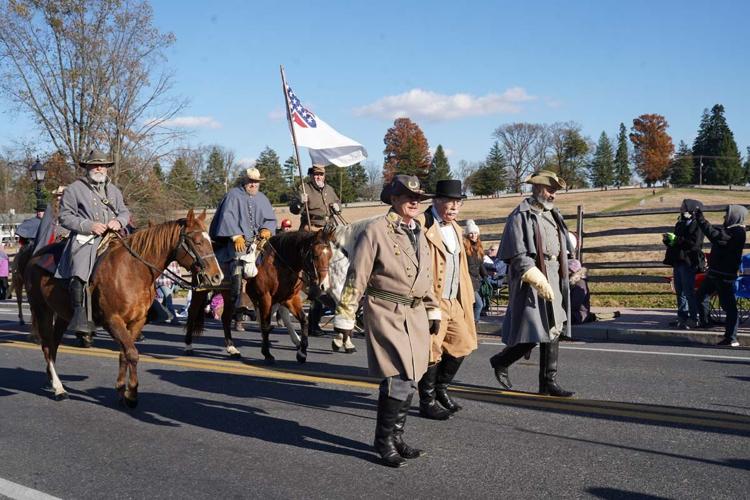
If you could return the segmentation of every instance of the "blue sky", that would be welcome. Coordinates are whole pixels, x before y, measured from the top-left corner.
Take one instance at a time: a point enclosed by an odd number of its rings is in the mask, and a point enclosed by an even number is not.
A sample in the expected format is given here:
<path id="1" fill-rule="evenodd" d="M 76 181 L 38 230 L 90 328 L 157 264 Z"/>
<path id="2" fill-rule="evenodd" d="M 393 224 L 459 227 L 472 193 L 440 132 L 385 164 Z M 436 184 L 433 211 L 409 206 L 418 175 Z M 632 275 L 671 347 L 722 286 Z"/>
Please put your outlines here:
<path id="1" fill-rule="evenodd" d="M 366 145 L 371 163 L 382 166 L 383 136 L 399 110 L 421 125 L 431 147 L 442 144 L 454 169 L 460 160 L 482 161 L 492 143 L 491 133 L 498 125 L 516 121 L 540 122 L 577 121 L 594 141 L 602 131 L 614 137 L 621 121 L 629 128 L 634 117 L 647 112 L 666 116 L 675 145 L 681 140 L 692 143 L 703 109 L 721 102 L 742 154 L 750 144 L 749 4 L 737 1 L 582 1 L 578 2 L 310 1 L 267 2 L 154 0 L 155 24 L 176 35 L 176 43 L 167 53 L 169 67 L 175 72 L 175 93 L 191 99 L 180 120 L 191 132 L 189 145 L 217 143 L 233 150 L 237 159 L 253 160 L 267 144 L 277 151 L 282 161 L 292 153 L 279 77 L 279 65 L 284 64 L 289 83 L 304 104 L 340 132 Z M 30 131 L 25 120 L 5 115 L 0 126 L 0 145 Z M 303 164 L 310 162 L 303 150 Z"/>

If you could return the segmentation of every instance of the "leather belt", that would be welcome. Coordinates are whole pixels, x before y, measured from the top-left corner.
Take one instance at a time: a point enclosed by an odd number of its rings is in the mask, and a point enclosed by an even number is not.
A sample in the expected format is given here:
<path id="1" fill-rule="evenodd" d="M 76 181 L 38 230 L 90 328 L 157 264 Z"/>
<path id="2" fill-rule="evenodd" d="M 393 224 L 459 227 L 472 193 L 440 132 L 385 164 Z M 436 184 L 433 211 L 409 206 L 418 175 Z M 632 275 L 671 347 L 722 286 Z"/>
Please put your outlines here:
<path id="1" fill-rule="evenodd" d="M 416 308 L 422 304 L 423 300 L 421 297 L 414 297 L 406 296 L 383 290 L 368 285 L 364 294 L 377 298 L 394 303 L 408 306 L 412 308 Z"/>

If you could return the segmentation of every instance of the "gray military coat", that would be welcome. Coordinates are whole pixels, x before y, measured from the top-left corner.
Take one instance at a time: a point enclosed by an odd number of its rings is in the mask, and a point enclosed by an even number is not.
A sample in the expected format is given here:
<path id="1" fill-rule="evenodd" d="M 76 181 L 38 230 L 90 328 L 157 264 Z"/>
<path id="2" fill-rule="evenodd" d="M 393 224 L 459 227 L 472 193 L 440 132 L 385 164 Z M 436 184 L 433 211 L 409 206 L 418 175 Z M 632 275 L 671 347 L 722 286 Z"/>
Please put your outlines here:
<path id="1" fill-rule="evenodd" d="M 440 319 L 440 308 L 434 297 L 431 255 L 425 236 L 420 229 L 418 236 L 419 257 L 415 251 L 406 232 L 400 225 L 401 218 L 391 210 L 387 215 L 373 220 L 359 237 L 355 246 L 341 300 L 337 307 L 334 325 L 339 328 L 352 330 L 358 304 L 368 285 L 375 288 L 401 295 L 422 298 L 423 302 L 416 307 L 394 303 L 383 299 L 367 295 L 364 304 L 364 321 L 368 339 L 368 366 L 371 374 L 380 377 L 400 376 L 405 379 L 419 381 L 427 369 L 430 346 L 430 340 L 428 319 Z"/>
<path id="2" fill-rule="evenodd" d="M 70 231 L 55 277 L 64 279 L 73 277 L 77 277 L 88 283 L 95 261 L 97 248 L 102 238 L 93 234 L 91 230 L 94 222 L 99 222 L 105 224 L 114 219 L 118 220 L 123 228 L 129 223 L 130 213 L 125 205 L 122 193 L 117 187 L 106 181 L 101 195 L 94 192 L 86 185 L 92 181 L 82 178 L 75 181 L 68 186 L 63 194 L 60 204 L 59 221 L 60 225 Z"/>
<path id="3" fill-rule="evenodd" d="M 34 250 L 33 254 L 35 255 L 43 248 L 48 245 L 56 242 L 68 236 L 69 232 L 68 230 L 60 226 L 58 215 L 59 213 L 59 204 L 56 208 L 54 202 L 50 202 L 47 206 L 36 233 Z"/>
<path id="4" fill-rule="evenodd" d="M 498 256 L 508 264 L 509 302 L 502 328 L 502 337 L 505 344 L 510 346 L 521 343 L 545 343 L 550 341 L 550 325 L 546 301 L 539 297 L 537 291 L 530 285 L 521 281 L 521 277 L 536 264 L 537 253 L 535 231 L 535 226 L 539 227 L 542 238 L 540 215 L 532 210 L 528 199 L 521 202 L 509 216 L 504 229 Z M 552 214 L 557 224 L 561 251 L 558 257 L 560 274 L 556 276 L 547 276 L 549 280 L 557 279 L 562 293 L 562 306 L 567 312 L 567 318 L 570 318 L 570 302 L 568 264 L 568 253 L 573 251 L 567 236 L 568 230 L 558 209 L 553 209 Z M 571 337 L 570 321 L 566 321 L 561 335 Z"/>
<path id="5" fill-rule="evenodd" d="M 264 193 L 259 192 L 255 195 L 249 195 L 243 186 L 236 186 L 229 190 L 221 201 L 211 222 L 209 230 L 210 237 L 220 244 L 216 252 L 216 257 L 219 262 L 225 263 L 237 257 L 230 237 L 241 235 L 249 242 L 254 238 L 261 228 L 267 228 L 273 235 L 276 230 L 276 218 L 271 203 Z"/>

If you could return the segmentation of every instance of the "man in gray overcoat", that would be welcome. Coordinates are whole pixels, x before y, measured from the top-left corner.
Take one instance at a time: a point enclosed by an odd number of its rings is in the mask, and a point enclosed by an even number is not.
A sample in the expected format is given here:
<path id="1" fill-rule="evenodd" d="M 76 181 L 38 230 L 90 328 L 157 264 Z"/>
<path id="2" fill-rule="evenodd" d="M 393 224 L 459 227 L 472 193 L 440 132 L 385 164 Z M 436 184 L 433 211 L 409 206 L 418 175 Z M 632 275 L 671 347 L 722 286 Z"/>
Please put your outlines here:
<path id="1" fill-rule="evenodd" d="M 239 322 L 242 314 L 250 313 L 249 299 L 242 301 L 242 263 L 240 259 L 246 252 L 249 246 L 257 236 L 264 240 L 269 238 L 276 232 L 276 218 L 270 200 L 259 190 L 261 181 L 265 180 L 257 168 L 249 168 L 242 172 L 235 186 L 227 192 L 221 201 L 211 222 L 209 232 L 211 239 L 217 243 L 216 257 L 226 275 L 231 276 L 231 299 L 234 303 L 236 318 Z"/>
<path id="2" fill-rule="evenodd" d="M 364 324 L 368 340 L 368 364 L 370 373 L 381 379 L 378 402 L 374 447 L 387 467 L 400 467 L 406 464 L 406 459 L 413 459 L 422 455 L 422 451 L 407 445 L 403 438 L 405 423 L 417 383 L 427 370 L 430 347 L 430 335 L 436 335 L 440 328 L 441 310 L 434 293 L 430 250 L 422 228 L 416 218 L 421 212 L 419 202 L 432 196 L 422 192 L 417 176 L 397 175 L 382 190 L 380 200 L 392 206 L 387 214 L 372 221 L 357 239 L 340 302 L 337 306 L 334 327 L 337 332 L 350 335 L 355 323 L 355 317 L 360 299 L 364 294 Z"/>
<path id="3" fill-rule="evenodd" d="M 76 180 L 66 188 L 60 201 L 59 224 L 70 232 L 55 277 L 62 279 L 69 279 L 69 288 L 73 310 L 73 315 L 66 331 L 76 334 L 83 347 L 90 347 L 93 328 L 87 313 L 85 287 L 89 281 L 95 263 L 98 247 L 106 231 L 118 231 L 125 227 L 131 215 L 125 204 L 121 191 L 109 181 L 106 169 L 115 163 L 108 156 L 97 150 L 92 150 L 79 165 L 86 170 L 85 175 Z"/>
<path id="4" fill-rule="evenodd" d="M 570 303 L 568 267 L 568 253 L 573 251 L 569 242 L 567 228 L 560 213 L 553 205 L 556 191 L 565 188 L 565 182 L 553 172 L 543 170 L 528 177 L 525 182 L 532 185 L 532 195 L 520 203 L 509 216 L 505 226 L 498 255 L 508 264 L 509 302 L 502 328 L 502 335 L 506 348 L 491 358 L 490 362 L 499 383 L 505 390 L 512 387 L 508 373 L 509 366 L 532 351 L 537 343 L 540 347 L 539 393 L 559 397 L 571 397 L 574 393 L 564 389 L 556 382 L 560 335 L 570 336 Z"/>

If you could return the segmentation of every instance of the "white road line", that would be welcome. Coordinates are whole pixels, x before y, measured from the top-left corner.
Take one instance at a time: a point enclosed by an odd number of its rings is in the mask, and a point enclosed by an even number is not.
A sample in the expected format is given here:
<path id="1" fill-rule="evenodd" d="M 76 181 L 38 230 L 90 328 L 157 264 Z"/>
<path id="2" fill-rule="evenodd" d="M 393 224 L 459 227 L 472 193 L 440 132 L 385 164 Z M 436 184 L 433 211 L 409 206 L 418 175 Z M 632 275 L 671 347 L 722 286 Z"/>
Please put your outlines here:
<path id="1" fill-rule="evenodd" d="M 705 358 L 740 360 L 750 361 L 750 357 L 702 354 L 665 352 L 631 350 L 617 349 L 607 349 L 587 347 L 569 346 L 561 346 L 562 349 L 596 351 L 620 353 L 637 354 L 647 354 L 654 355 L 675 356 Z M 483 345 L 504 345 L 503 343 L 497 342 L 482 342 Z"/>
<path id="2" fill-rule="evenodd" d="M 8 481 L 4 479 L 0 478 L 0 495 L 7 497 L 14 500 L 60 500 L 59 497 L 55 497 L 34 489 L 26 487 L 22 485 Z"/>

